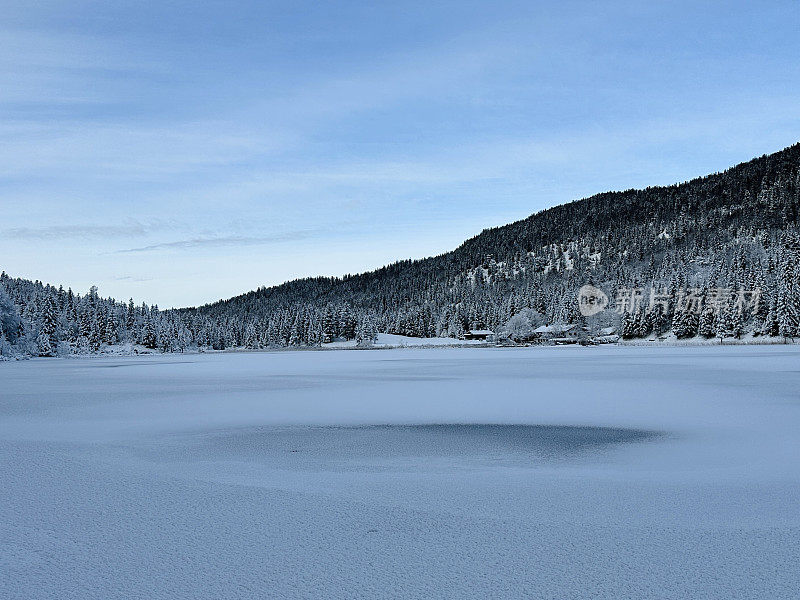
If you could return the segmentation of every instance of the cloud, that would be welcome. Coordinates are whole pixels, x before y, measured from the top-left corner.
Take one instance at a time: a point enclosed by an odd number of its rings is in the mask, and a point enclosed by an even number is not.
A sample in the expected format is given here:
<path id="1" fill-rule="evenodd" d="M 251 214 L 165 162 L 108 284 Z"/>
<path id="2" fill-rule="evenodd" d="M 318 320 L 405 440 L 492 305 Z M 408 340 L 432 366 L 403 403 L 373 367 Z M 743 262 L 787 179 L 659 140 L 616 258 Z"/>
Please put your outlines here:
<path id="1" fill-rule="evenodd" d="M 0 45 L 3 49 L 0 59 L 0 103 L 4 109 L 15 114 L 36 114 L 45 109 L 85 109 L 93 104 L 96 108 L 112 100 L 108 93 L 114 90 L 116 77 L 127 80 L 165 76 L 165 68 L 155 56 L 146 56 L 141 52 L 124 51 L 118 42 L 100 35 L 28 28 L 14 29 L 0 26 Z"/>
<path id="2" fill-rule="evenodd" d="M 149 277 L 137 277 L 128 275 L 126 276 L 116 276 L 111 278 L 115 281 L 121 281 L 142 282 L 147 282 L 155 280 L 157 278 Z"/>
<path id="3" fill-rule="evenodd" d="M 123 124 L 59 121 L 52 123 L 26 121 L 0 124 L 0 136 L 6 141 L 0 150 L 0 160 L 4 166 L 4 175 L 20 177 L 55 177 L 63 180 L 73 178 L 82 182 L 125 181 L 171 181 L 176 174 L 191 173 L 195 175 L 212 167 L 229 166 L 281 148 L 282 143 L 289 143 L 288 139 L 274 132 L 266 142 L 246 133 L 237 133 L 231 123 L 207 121 L 164 125 L 131 126 Z"/>
<path id="4" fill-rule="evenodd" d="M 28 240 L 34 239 L 39 240 L 81 239 L 100 239 L 112 237 L 136 237 L 143 236 L 155 231 L 172 227 L 164 223 L 142 223 L 137 221 L 129 220 L 124 223 L 113 225 L 79 224 L 36 227 L 18 227 L 5 229 L 0 232 L 5 238 Z"/>
<path id="5" fill-rule="evenodd" d="M 270 244 L 307 239 L 319 234 L 322 230 L 299 230 L 264 236 L 245 236 L 239 235 L 202 237 L 159 243 L 141 247 L 119 250 L 114 253 L 139 253 L 163 250 L 179 250 L 201 248 L 237 247 Z"/>
<path id="6" fill-rule="evenodd" d="M 520 58 L 511 44 L 494 40 L 463 39 L 453 43 L 441 44 L 367 60 L 361 64 L 328 74 L 320 74 L 300 85 L 286 89 L 262 103 L 256 103 L 249 108 L 255 114 L 280 115 L 276 122 L 288 121 L 304 129 L 315 129 L 320 121 L 340 119 L 359 112 L 389 108 L 416 100 L 440 98 L 459 93 L 465 83 L 481 79 L 496 72 L 499 65 L 508 65 Z"/>

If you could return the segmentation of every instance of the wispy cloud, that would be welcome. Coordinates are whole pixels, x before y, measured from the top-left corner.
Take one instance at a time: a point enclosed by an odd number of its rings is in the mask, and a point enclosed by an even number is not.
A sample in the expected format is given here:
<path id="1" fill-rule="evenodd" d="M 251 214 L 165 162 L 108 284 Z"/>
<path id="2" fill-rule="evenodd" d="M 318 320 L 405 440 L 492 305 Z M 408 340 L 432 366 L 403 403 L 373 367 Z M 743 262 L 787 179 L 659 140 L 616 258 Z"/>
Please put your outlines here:
<path id="1" fill-rule="evenodd" d="M 385 110 L 411 101 L 446 96 L 461 88 L 465 83 L 479 80 L 496 71 L 499 64 L 507 65 L 520 58 L 510 44 L 496 40 L 464 39 L 454 43 L 439 44 L 416 50 L 407 50 L 391 56 L 375 59 L 338 71 L 317 76 L 303 85 L 287 89 L 280 95 L 263 102 L 255 103 L 248 109 L 256 113 L 279 115 L 281 120 L 288 121 L 304 129 L 317 127 L 321 121 L 348 117 L 354 114 L 375 109 Z"/>
<path id="2" fill-rule="evenodd" d="M 130 253 L 139 253 L 163 250 L 180 250 L 202 248 L 237 247 L 270 244 L 307 239 L 319 235 L 323 230 L 301 230 L 263 236 L 244 236 L 240 235 L 205 237 L 198 237 L 189 239 L 166 242 L 116 251 L 117 254 Z"/>
<path id="3" fill-rule="evenodd" d="M 157 180 L 167 181 L 182 173 L 196 173 L 210 167 L 230 165 L 253 157 L 256 152 L 265 153 L 280 145 L 282 138 L 276 133 L 265 143 L 246 133 L 236 133 L 232 124 L 207 120 L 201 122 L 131 127 L 127 125 L 86 122 L 59 122 L 54 124 L 35 122 L 20 122 L 0 125 L 0 135 L 5 142 L 0 151 L 0 159 L 4 165 L 5 174 L 21 177 L 39 175 L 80 178 L 87 185 L 92 182 L 105 181 Z"/>
<path id="4" fill-rule="evenodd" d="M 1 231 L 0 235 L 9 239 L 33 240 L 86 239 L 94 239 L 130 237 L 140 237 L 159 230 L 174 228 L 174 225 L 162 222 L 143 223 L 135 220 L 129 220 L 122 223 L 109 225 L 85 224 L 77 224 L 34 227 L 21 227 L 9 228 Z"/>
<path id="5" fill-rule="evenodd" d="M 156 279 L 152 277 L 138 277 L 127 275 L 125 276 L 115 276 L 111 278 L 115 281 L 120 281 L 141 282 L 148 282 Z"/>

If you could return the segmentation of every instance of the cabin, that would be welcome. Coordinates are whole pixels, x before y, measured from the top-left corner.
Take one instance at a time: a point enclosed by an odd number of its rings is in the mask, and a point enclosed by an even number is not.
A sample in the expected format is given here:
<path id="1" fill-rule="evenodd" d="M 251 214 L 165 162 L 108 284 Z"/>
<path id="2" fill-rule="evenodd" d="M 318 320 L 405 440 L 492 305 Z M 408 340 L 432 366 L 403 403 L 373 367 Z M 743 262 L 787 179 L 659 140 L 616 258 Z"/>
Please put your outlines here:
<path id="1" fill-rule="evenodd" d="M 597 343 L 615 343 L 619 341 L 619 336 L 616 332 L 616 328 L 612 327 L 607 327 L 599 330 L 598 334 L 593 337 L 592 340 Z"/>
<path id="2" fill-rule="evenodd" d="M 548 340 L 558 342 L 576 342 L 582 337 L 583 331 L 577 324 L 553 324 L 548 326 L 541 326 L 535 329 L 533 333 L 536 338 L 543 340 Z"/>
<path id="3" fill-rule="evenodd" d="M 493 341 L 494 337 L 494 331 L 488 330 L 478 329 L 480 330 L 470 330 L 465 333 L 464 338 L 466 340 Z"/>

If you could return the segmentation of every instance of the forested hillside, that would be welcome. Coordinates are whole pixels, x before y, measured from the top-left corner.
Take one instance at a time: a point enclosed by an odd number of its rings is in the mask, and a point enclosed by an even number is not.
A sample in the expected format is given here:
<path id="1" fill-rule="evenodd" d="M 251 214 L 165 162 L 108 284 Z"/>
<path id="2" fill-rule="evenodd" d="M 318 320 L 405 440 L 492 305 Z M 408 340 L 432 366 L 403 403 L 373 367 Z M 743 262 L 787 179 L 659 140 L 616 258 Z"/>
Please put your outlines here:
<path id="1" fill-rule="evenodd" d="M 447 336 L 462 337 L 467 329 L 502 330 L 512 317 L 542 323 L 614 324 L 628 339 L 670 333 L 680 338 L 753 335 L 794 337 L 800 334 L 800 148 L 799 143 L 778 153 L 763 156 L 720 173 L 672 186 L 604 193 L 543 211 L 510 225 L 486 230 L 449 253 L 419 261 L 402 261 L 372 272 L 340 278 L 300 279 L 200 307 L 160 312 L 157 307 L 99 298 L 95 289 L 82 296 L 58 288 L 2 275 L 0 282 L 0 347 L 34 354 L 98 351 L 103 345 L 127 342 L 169 351 L 199 348 L 315 346 L 336 338 L 370 340 L 377 331 L 422 337 Z M 577 290 L 588 282 L 606 291 L 612 300 L 609 310 L 587 320 L 578 310 Z M 644 302 L 619 311 L 619 290 L 636 290 L 643 300 L 670 297 L 654 310 Z M 756 302 L 742 303 L 743 294 L 757 290 Z M 686 301 L 699 296 L 706 304 Z"/>

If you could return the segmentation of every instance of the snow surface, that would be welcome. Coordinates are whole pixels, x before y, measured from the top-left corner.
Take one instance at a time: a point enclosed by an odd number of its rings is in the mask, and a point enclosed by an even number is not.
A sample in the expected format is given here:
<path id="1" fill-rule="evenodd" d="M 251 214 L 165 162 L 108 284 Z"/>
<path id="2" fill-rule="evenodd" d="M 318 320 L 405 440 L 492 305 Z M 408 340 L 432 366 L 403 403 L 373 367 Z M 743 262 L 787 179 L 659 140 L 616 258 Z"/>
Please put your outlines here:
<path id="1" fill-rule="evenodd" d="M 448 346 L 464 346 L 485 344 L 486 342 L 475 340 L 460 340 L 456 338 L 443 337 L 429 338 L 419 338 L 394 334 L 378 333 L 375 341 L 372 345 L 373 348 L 394 348 L 417 347 Z M 322 345 L 323 349 L 355 348 L 358 344 L 356 340 L 349 340 L 345 341 L 336 341 Z"/>
<path id="2" fill-rule="evenodd" d="M 513 349 L 481 348 L 404 349 L 375 352 L 283 352 L 25 361 L 0 364 L 0 599 L 227 598 L 798 598 L 800 582 L 800 347 L 730 347 L 703 348 L 553 347 Z"/>

